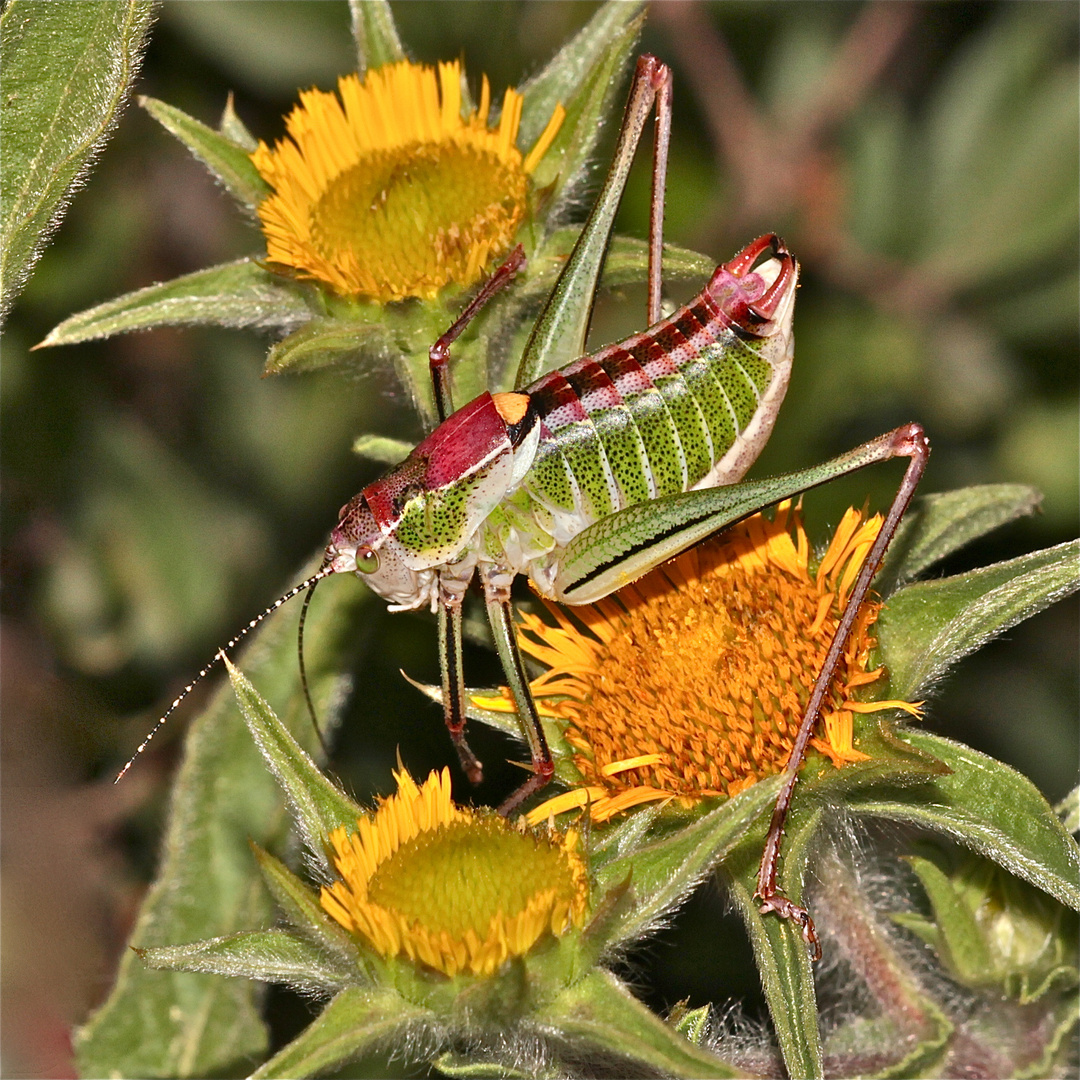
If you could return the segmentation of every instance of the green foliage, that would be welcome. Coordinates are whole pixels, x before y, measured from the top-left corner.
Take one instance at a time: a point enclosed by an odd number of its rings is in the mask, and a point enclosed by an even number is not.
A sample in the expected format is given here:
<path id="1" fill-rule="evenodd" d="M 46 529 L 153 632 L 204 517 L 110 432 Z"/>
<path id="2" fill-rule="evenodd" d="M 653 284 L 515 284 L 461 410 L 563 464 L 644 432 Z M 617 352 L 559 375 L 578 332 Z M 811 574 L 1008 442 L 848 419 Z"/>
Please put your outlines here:
<path id="1" fill-rule="evenodd" d="M 312 317 L 313 300 L 310 289 L 270 273 L 250 257 L 192 273 L 163 284 L 153 285 L 94 307 L 65 320 L 52 330 L 39 346 L 65 345 L 163 325 L 217 325 L 238 328 L 275 328 L 308 321 Z"/>
<path id="2" fill-rule="evenodd" d="M 1070 542 L 961 575 L 911 585 L 895 593 L 879 623 L 879 635 L 884 653 L 889 656 L 890 679 L 895 695 L 907 700 L 926 692 L 950 665 L 1009 628 L 1080 588 L 1080 542 Z"/>
<path id="3" fill-rule="evenodd" d="M 272 919 L 272 906 L 262 888 L 248 839 L 282 853 L 289 847 L 289 827 L 281 794 L 240 718 L 230 687 L 224 687 L 188 735 L 185 759 L 176 783 L 157 881 L 144 903 L 130 942 L 133 948 L 144 949 L 247 931 Z M 183 973 L 150 971 L 135 952 L 125 954 L 113 993 L 79 1033 L 77 1052 L 82 1075 L 205 1076 L 235 1071 L 266 1050 L 267 1036 L 258 1008 L 261 995 L 251 982 L 228 982 L 196 971 L 217 970 L 203 949 Z M 371 598 L 359 586 L 340 590 L 311 608 L 309 670 L 314 699 L 324 716 L 332 702 L 340 702 L 342 668 L 351 648 L 349 627 L 357 609 Z M 297 680 L 293 629 L 283 620 L 267 625 L 241 658 L 297 732 L 310 742 L 314 737 Z M 248 945 L 265 956 L 261 939 L 247 939 Z"/>
<path id="4" fill-rule="evenodd" d="M 912 914 L 896 914 L 892 918 L 934 947 L 957 982 L 972 988 L 1000 988 L 1024 1005 L 1038 1000 L 1058 984 L 1075 987 L 1080 977 L 1075 961 L 1075 922 L 1065 908 L 997 869 L 991 862 L 969 857 L 952 877 L 932 859 L 915 856 L 908 859 L 931 903 L 933 920 Z"/>
<path id="5" fill-rule="evenodd" d="M 403 59 L 405 54 L 398 35 L 389 4 L 386 0 L 350 0 L 350 9 L 352 29 L 357 51 L 357 71 L 362 74 L 370 67 L 377 67 Z"/>
<path id="6" fill-rule="evenodd" d="M 64 210 L 72 192 L 85 175 L 117 118 L 137 71 L 153 7 L 147 0 L 58 6 L 41 0 L 10 0 L 0 18 L 0 45 L 4 54 L 3 120 L 0 132 L 5 150 L 0 204 L 0 320 L 7 314 Z"/>
<path id="7" fill-rule="evenodd" d="M 947 764 L 951 774 L 934 781 L 930 788 L 898 796 L 893 791 L 869 792 L 853 798 L 849 805 L 854 812 L 916 824 L 943 833 L 972 848 L 1071 907 L 1080 911 L 1080 851 L 1044 798 L 1027 779 L 1009 767 L 967 747 L 925 732 L 905 731 L 903 740 Z"/>
<path id="8" fill-rule="evenodd" d="M 270 189 L 250 159 L 251 147 L 241 134 L 241 141 L 212 129 L 164 102 L 148 97 L 141 97 L 138 102 L 171 134 L 182 142 L 222 184 L 236 201 L 253 215 L 258 203 L 269 194 Z"/>

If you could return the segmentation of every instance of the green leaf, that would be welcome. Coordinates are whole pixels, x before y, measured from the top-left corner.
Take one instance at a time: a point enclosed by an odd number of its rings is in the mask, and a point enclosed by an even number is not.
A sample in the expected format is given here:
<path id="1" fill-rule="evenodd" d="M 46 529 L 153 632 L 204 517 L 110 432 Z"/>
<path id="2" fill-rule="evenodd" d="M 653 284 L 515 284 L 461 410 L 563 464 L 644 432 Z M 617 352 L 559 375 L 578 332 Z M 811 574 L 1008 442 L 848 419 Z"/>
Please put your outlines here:
<path id="1" fill-rule="evenodd" d="M 352 447 L 353 452 L 374 462 L 390 466 L 399 464 L 413 450 L 413 444 L 398 439 L 373 435 L 364 435 L 355 440 Z"/>
<path id="2" fill-rule="evenodd" d="M 685 1002 L 676 1005 L 671 1011 L 667 1019 L 668 1023 L 679 1033 L 696 1045 L 700 1045 L 708 1037 L 710 1026 L 711 1006 L 707 1005 L 692 1009 L 687 1008 Z"/>
<path id="3" fill-rule="evenodd" d="M 726 861 L 723 868 L 730 881 L 730 894 L 747 927 L 773 1024 L 789 1076 L 809 1078 L 824 1076 L 812 965 L 799 929 L 789 920 L 779 918 L 774 914 L 762 915 L 754 895 L 765 833 L 756 831 Z M 778 884 L 781 893 L 796 903 L 801 903 L 803 881 L 810 846 L 821 820 L 821 810 L 804 811 L 796 809 L 788 816 Z"/>
<path id="4" fill-rule="evenodd" d="M 528 340 L 515 379 L 515 388 L 525 387 L 541 375 L 574 359 L 584 350 L 597 285 L 615 217 L 636 147 L 627 139 L 616 144 L 616 157 L 604 180 L 604 184 Z M 566 119 L 547 154 L 534 173 L 534 182 L 542 189 L 546 183 L 546 172 L 559 168 L 550 181 L 557 191 L 547 213 L 557 220 L 563 212 L 562 201 L 569 199 L 573 188 L 566 181 L 585 165 L 601 121 L 610 111 L 610 95 L 620 67 L 630 56 L 640 23 L 632 23 L 623 33 L 618 46 L 606 55 L 607 63 L 596 70 L 583 92 L 568 105 Z"/>
<path id="5" fill-rule="evenodd" d="M 352 31 L 356 47 L 358 72 L 362 77 L 369 68 L 375 68 L 405 59 L 405 54 L 396 29 L 390 5 L 386 0 L 349 0 Z"/>
<path id="6" fill-rule="evenodd" d="M 225 685 L 191 727 L 174 789 L 159 874 L 141 906 L 130 944 L 140 948 L 172 945 L 264 927 L 274 916 L 248 843 L 250 838 L 273 850 L 286 850 L 291 828 L 279 787 L 267 768 L 240 716 L 230 686 Z M 116 985 L 105 1003 L 76 1035 L 79 1072 L 85 1076 L 173 1077 L 235 1074 L 265 1052 L 268 1040 L 260 1013 L 261 990 L 252 983 L 201 974 L 151 971 L 129 950 L 122 959 Z M 371 592 L 347 578 L 314 599 L 307 624 L 308 672 L 315 702 L 323 716 L 341 689 L 341 675 L 355 646 L 354 620 L 360 606 L 370 600 Z M 297 674 L 295 624 L 282 613 L 262 626 L 241 658 L 291 726 L 314 743 Z"/>
<path id="7" fill-rule="evenodd" d="M 933 921 L 906 912 L 892 915 L 894 921 L 916 933 L 938 951 L 951 977 L 966 987 L 1002 994 L 1023 1006 L 1076 986 L 1080 977 L 1077 965 L 1077 919 L 1065 906 L 986 859 L 970 853 L 949 861 L 955 865 L 948 873 L 937 864 L 946 860 L 940 851 L 934 850 L 930 859 L 908 858 L 932 904 Z"/>
<path id="8" fill-rule="evenodd" d="M 297 877 L 279 860 L 252 842 L 252 849 L 267 886 L 285 915 L 297 930 L 319 948 L 321 953 L 332 956 L 339 964 L 352 973 L 349 982 L 356 984 L 369 975 L 366 968 L 361 969 L 361 959 L 355 942 L 349 934 L 326 913 L 312 889 Z"/>
<path id="9" fill-rule="evenodd" d="M 326 954 L 312 943 L 292 933 L 280 930 L 262 930 L 245 932 L 183 945 L 139 950 L 139 955 L 152 969 L 196 972 L 282 983 L 307 990 L 336 992 L 350 983 L 355 972 L 344 965 L 330 963 Z"/>
<path id="10" fill-rule="evenodd" d="M 592 833 L 589 847 L 591 861 L 596 872 L 610 860 L 635 851 L 641 846 L 653 825 L 663 812 L 659 804 L 646 804 L 602 831 L 597 830 Z"/>
<path id="11" fill-rule="evenodd" d="M 893 594 L 878 619 L 877 633 L 881 655 L 890 672 L 889 697 L 910 701 L 925 693 L 939 676 L 958 659 L 974 651 L 995 636 L 1080 588 L 1080 542 L 1073 541 L 957 576 L 910 585 Z"/>
<path id="12" fill-rule="evenodd" d="M 600 7 L 587 25 L 538 73 L 518 88 L 524 96 L 519 133 L 519 145 L 531 148 L 545 127 L 556 105 L 562 103 L 567 110 L 589 82 L 596 81 L 598 71 L 614 72 L 626 60 L 642 24 L 645 5 L 641 0 L 610 0 Z M 587 158 L 598 136 L 595 130 L 580 133 L 589 143 L 582 157 Z M 550 177 L 537 181 L 540 188 L 550 182 Z M 602 118 L 608 111 L 601 108 L 595 115 Z M 619 53 L 612 67 L 612 53 Z"/>
<path id="13" fill-rule="evenodd" d="M 243 674 L 225 657 L 226 665 L 241 712 L 256 743 L 285 793 L 302 839 L 311 853 L 326 863 L 326 840 L 329 833 L 340 825 L 354 831 L 362 810 L 325 776 Z"/>
<path id="14" fill-rule="evenodd" d="M 373 320 L 379 316 L 373 311 L 372 322 L 350 322 L 328 317 L 314 319 L 272 347 L 269 352 L 264 370 L 264 374 L 297 373 L 315 371 L 327 367 L 347 363 L 356 364 L 382 360 L 392 352 L 390 338 L 384 327 Z"/>
<path id="15" fill-rule="evenodd" d="M 144 96 L 139 98 L 139 104 L 167 130 L 184 144 L 194 156 L 203 163 L 242 207 L 253 214 L 258 204 L 270 193 L 271 188 L 261 176 L 251 159 L 249 150 L 226 135 L 185 114 L 179 109 L 153 98 Z"/>
<path id="16" fill-rule="evenodd" d="M 302 1078 L 316 1075 L 361 1055 L 364 1051 L 388 1040 L 405 1029 L 412 1022 L 422 1021 L 430 1015 L 392 991 L 373 991 L 350 988 L 339 993 L 303 1032 L 252 1074 L 252 1078 Z"/>
<path id="17" fill-rule="evenodd" d="M 195 272 L 160 284 L 152 285 L 109 301 L 72 316 L 55 327 L 37 347 L 65 345 L 126 332 L 166 325 L 215 325 L 236 328 L 246 327 L 287 329 L 312 319 L 314 298 L 308 287 L 267 271 L 253 259 L 247 258 Z"/>
<path id="18" fill-rule="evenodd" d="M 715 865 L 724 859 L 772 804 L 779 786 L 779 778 L 769 778 L 721 804 L 692 823 L 678 827 L 669 835 L 641 847 L 631 842 L 623 845 L 627 850 L 596 869 L 598 889 L 603 892 L 629 877 L 634 891 L 634 902 L 609 931 L 609 941 L 627 941 L 639 937 L 680 903 Z"/>
<path id="19" fill-rule="evenodd" d="M 986 942 L 973 913 L 963 901 L 949 876 L 931 860 L 914 856 L 906 858 L 926 892 L 934 913 L 934 936 L 932 944 L 946 955 L 946 962 L 964 985 L 971 986 L 983 985 L 992 979 L 994 972 L 993 960 L 986 946 Z"/>
<path id="20" fill-rule="evenodd" d="M 899 726 L 890 716 L 899 715 L 890 711 L 857 718 L 854 747 L 869 756 L 868 760 L 850 762 L 838 769 L 815 751 L 810 751 L 807 765 L 801 770 L 798 791 L 813 792 L 818 802 L 841 803 L 850 792 L 883 783 L 908 785 L 920 781 L 927 781 L 949 773 L 948 765 L 931 755 L 915 749 L 899 736 L 907 729 Z"/>
<path id="21" fill-rule="evenodd" d="M 636 148 L 628 143 L 617 149 L 617 158 L 570 255 L 526 345 L 515 378 L 515 388 L 525 386 L 545 372 L 571 360 L 583 352 L 597 282 L 629 166 Z M 643 17 L 636 3 L 608 4 L 593 19 L 610 37 L 607 48 L 595 53 L 594 67 L 580 74 L 587 74 L 578 91 L 565 102 L 567 115 L 548 152 L 532 174 L 538 190 L 550 189 L 545 211 L 546 220 L 558 221 L 566 214 L 604 121 L 610 115 L 621 69 L 631 58 Z M 559 55 L 551 66 L 552 70 L 570 69 L 572 53 Z M 530 99 L 526 91 L 526 108 Z"/>
<path id="22" fill-rule="evenodd" d="M 907 729 L 899 737 L 944 762 L 952 769 L 951 775 L 897 793 L 892 799 L 872 790 L 854 795 L 847 804 L 856 813 L 913 823 L 948 835 L 1070 906 L 1080 911 L 1080 848 L 1035 786 L 1015 770 L 970 748 L 935 735 Z"/>
<path id="23" fill-rule="evenodd" d="M 601 970 L 593 970 L 538 1013 L 536 1019 L 571 1041 L 597 1047 L 638 1067 L 625 1075 L 636 1075 L 642 1067 L 666 1075 L 709 1078 L 732 1077 L 743 1074 L 740 1070 L 692 1043 L 642 1005 L 612 973 Z"/>
<path id="24" fill-rule="evenodd" d="M 145 0 L 80 4 L 58 4 L 35 0 L 9 0 L 0 19 L 0 49 L 3 55 L 3 106 L 0 112 L 0 136 L 4 155 L 0 192 L 0 322 L 5 317 L 60 218 L 73 191 L 86 174 L 119 115 L 129 86 L 137 73 L 154 6 Z"/>
<path id="25" fill-rule="evenodd" d="M 885 563 L 877 578 L 879 592 L 893 591 L 882 582 L 904 583 L 917 577 L 922 571 L 976 539 L 1016 518 L 1032 514 L 1038 509 L 1042 497 L 1036 489 L 1023 484 L 995 484 L 967 488 L 924 496 L 908 511 L 891 543 Z"/>

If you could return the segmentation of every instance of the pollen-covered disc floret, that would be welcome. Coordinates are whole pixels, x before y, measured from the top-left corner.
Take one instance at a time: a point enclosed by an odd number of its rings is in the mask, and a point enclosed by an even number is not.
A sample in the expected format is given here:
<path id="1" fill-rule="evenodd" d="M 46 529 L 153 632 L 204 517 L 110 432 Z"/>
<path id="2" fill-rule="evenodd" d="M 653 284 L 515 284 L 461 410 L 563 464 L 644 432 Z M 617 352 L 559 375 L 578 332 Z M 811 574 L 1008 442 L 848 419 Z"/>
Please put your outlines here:
<path id="1" fill-rule="evenodd" d="M 560 936 L 584 921 L 588 901 L 587 868 L 577 849 L 579 837 L 575 830 L 534 832 L 514 827 L 496 813 L 457 807 L 451 802 L 449 770 L 443 770 L 418 787 L 406 772 L 396 774 L 399 791 L 382 802 L 374 814 L 359 819 L 354 834 L 338 827 L 329 837 L 334 867 L 342 879 L 321 890 L 321 906 L 339 923 L 387 958 L 400 955 L 452 977 L 461 973 L 489 976 L 507 959 L 525 955 L 545 934 Z"/>
<path id="2" fill-rule="evenodd" d="M 457 61 L 433 68 L 404 61 L 369 71 L 363 81 L 354 73 L 340 78 L 337 93 L 309 90 L 286 120 L 287 135 L 271 148 L 261 143 L 251 158 L 273 191 L 258 207 L 270 261 L 345 295 L 366 297 L 381 303 L 412 297 L 431 298 L 449 282 L 466 286 L 478 280 L 490 262 L 507 250 L 526 213 L 529 176 L 557 133 L 565 112 L 560 104 L 527 156 L 515 146 L 524 98 L 507 88 L 497 126 L 488 127 L 490 89 L 485 76 L 478 108 L 462 116 L 461 66 Z"/>
<path id="3" fill-rule="evenodd" d="M 799 515 L 782 503 L 772 521 L 759 514 L 727 531 L 720 540 L 702 544 L 600 603 L 567 611 L 549 605 L 557 625 L 526 614 L 519 635 L 522 648 L 550 668 L 531 685 L 545 710 L 569 720 L 566 738 L 576 751 L 574 761 L 586 783 L 537 807 L 530 821 L 586 803 L 599 821 L 642 802 L 676 799 L 688 806 L 704 797 L 731 796 L 784 767 L 810 693 L 860 567 L 881 526 L 880 516 L 864 521 L 857 511 L 848 511 L 815 568 Z M 868 600 L 863 607 L 838 668 L 812 745 L 838 765 L 867 757 L 853 746 L 853 713 L 898 707 L 917 712 L 908 702 L 857 702 L 852 693 L 880 678 L 881 670 L 866 670 L 880 603 Z M 479 699 L 479 706 L 497 706 L 495 699 Z"/>

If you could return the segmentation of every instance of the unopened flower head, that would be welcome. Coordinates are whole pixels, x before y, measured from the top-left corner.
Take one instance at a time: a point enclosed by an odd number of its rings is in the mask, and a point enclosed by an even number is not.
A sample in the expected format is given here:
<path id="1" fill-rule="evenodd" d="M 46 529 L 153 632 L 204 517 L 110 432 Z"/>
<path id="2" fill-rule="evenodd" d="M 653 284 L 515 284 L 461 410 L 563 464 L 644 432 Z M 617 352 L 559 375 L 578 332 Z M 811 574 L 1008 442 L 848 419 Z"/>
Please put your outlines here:
<path id="1" fill-rule="evenodd" d="M 251 158 L 273 191 L 258 207 L 270 261 L 347 296 L 362 296 L 381 303 L 412 297 L 432 298 L 447 284 L 467 286 L 478 280 L 492 261 L 507 251 L 527 212 L 530 175 L 554 139 L 566 112 L 558 105 L 542 133 L 526 156 L 516 146 L 524 97 L 507 88 L 497 126 L 489 127 L 490 88 L 484 77 L 478 107 L 463 117 L 460 62 L 440 63 L 437 69 L 404 61 L 369 71 L 363 81 L 354 73 L 339 79 L 337 93 L 308 90 L 286 121 L 287 135 L 272 148 L 261 143 Z"/>
<path id="2" fill-rule="evenodd" d="M 461 973 L 490 976 L 508 959 L 526 954 L 546 935 L 560 936 L 584 922 L 588 903 L 587 868 L 578 848 L 578 833 L 516 828 L 495 813 L 454 806 L 451 800 L 449 772 L 445 769 L 418 786 L 406 772 L 397 773 L 399 791 L 382 802 L 375 814 L 359 818 L 354 834 L 338 827 L 330 836 L 334 866 L 342 879 L 321 890 L 321 905 L 337 922 L 388 959 L 400 955 L 452 977 Z"/>
<path id="3" fill-rule="evenodd" d="M 676 800 L 687 808 L 703 798 L 734 795 L 785 766 L 806 703 L 860 567 L 881 525 L 880 516 L 864 521 L 858 511 L 848 511 L 816 568 L 798 513 L 783 503 L 772 520 L 758 514 L 598 603 L 568 611 L 548 605 L 557 625 L 526 613 L 519 635 L 522 649 L 549 667 L 531 686 L 547 711 L 569 721 L 566 736 L 584 784 L 540 805 L 529 818 L 534 821 L 569 808 L 588 805 L 595 820 L 603 820 L 640 803 Z M 867 669 L 869 654 L 876 643 L 871 634 L 881 603 L 865 602 L 836 673 L 813 746 L 838 766 L 867 757 L 853 746 L 853 713 L 900 707 L 917 714 L 916 707 L 904 702 L 855 700 L 855 691 L 878 680 L 883 671 Z M 475 699 L 480 707 L 501 707 L 502 699 Z"/>

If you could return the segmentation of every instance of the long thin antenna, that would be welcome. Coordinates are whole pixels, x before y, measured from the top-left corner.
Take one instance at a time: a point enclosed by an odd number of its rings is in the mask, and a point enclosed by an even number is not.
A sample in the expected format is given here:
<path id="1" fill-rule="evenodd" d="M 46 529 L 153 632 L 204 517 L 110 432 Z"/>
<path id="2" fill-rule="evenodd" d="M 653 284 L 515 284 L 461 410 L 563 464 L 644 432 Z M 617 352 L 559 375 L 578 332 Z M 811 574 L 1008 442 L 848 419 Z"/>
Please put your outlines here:
<path id="1" fill-rule="evenodd" d="M 215 656 L 180 693 L 157 722 L 132 756 L 116 776 L 114 783 L 118 783 L 145 749 L 169 717 L 194 688 L 214 667 L 225 654 L 232 649 L 253 629 L 284 604 L 305 590 L 313 587 L 319 581 L 336 572 L 324 565 L 320 570 L 279 598 L 259 615 L 253 619 L 222 648 L 218 650 Z"/>
<path id="2" fill-rule="evenodd" d="M 321 579 L 316 575 L 309 586 L 303 602 L 299 618 L 297 643 L 298 649 L 298 664 L 301 683 L 308 711 L 317 737 L 325 758 L 329 759 L 330 752 L 320 727 L 310 691 L 305 662 L 303 645 L 305 624 L 309 606 L 316 586 Z"/>

